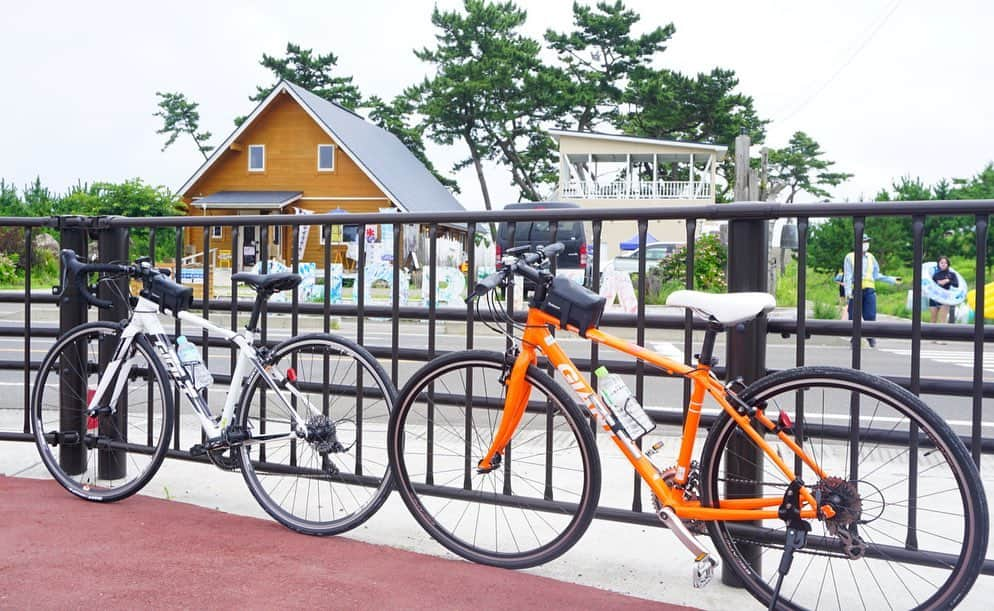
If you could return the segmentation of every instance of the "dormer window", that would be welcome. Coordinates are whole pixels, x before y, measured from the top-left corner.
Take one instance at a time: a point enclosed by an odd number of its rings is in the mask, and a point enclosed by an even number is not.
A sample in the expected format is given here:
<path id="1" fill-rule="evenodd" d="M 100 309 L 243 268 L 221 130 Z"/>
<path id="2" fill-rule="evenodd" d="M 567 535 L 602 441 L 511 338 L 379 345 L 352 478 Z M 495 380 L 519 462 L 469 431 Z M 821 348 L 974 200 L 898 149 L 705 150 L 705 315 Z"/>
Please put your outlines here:
<path id="1" fill-rule="evenodd" d="M 319 172 L 330 172 L 334 171 L 334 157 L 335 149 L 334 145 L 328 144 L 318 144 L 318 166 L 317 168 Z"/>
<path id="2" fill-rule="evenodd" d="M 260 144 L 258 145 L 248 145 L 248 171 L 253 172 L 261 172 L 265 170 L 265 146 Z"/>

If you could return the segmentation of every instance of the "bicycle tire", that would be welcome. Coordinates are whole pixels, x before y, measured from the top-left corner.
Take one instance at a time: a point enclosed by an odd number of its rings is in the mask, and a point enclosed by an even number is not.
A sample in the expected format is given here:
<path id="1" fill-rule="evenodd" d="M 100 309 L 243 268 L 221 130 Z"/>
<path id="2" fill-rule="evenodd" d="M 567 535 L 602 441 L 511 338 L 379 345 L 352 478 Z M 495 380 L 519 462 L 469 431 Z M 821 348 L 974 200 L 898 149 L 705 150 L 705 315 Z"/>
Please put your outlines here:
<path id="1" fill-rule="evenodd" d="M 976 580 L 984 560 L 988 535 L 988 511 L 981 479 L 965 447 L 947 424 L 916 396 L 889 381 L 856 370 L 828 367 L 807 367 L 778 372 L 755 382 L 739 395 L 744 404 L 794 412 L 803 395 L 804 429 L 807 450 L 830 477 L 808 485 L 842 510 L 831 524 L 829 520 L 812 521 L 807 546 L 797 552 L 780 592 L 777 608 L 792 609 L 860 605 L 864 608 L 951 608 L 958 603 Z M 723 412 L 708 435 L 702 454 L 702 503 L 716 508 L 725 499 L 786 491 L 786 480 L 764 454 L 756 458 L 756 448 L 728 415 Z M 721 556 L 749 591 L 767 606 L 771 602 L 784 542 L 784 521 L 768 520 L 760 524 L 708 522 L 709 531 Z M 837 532 L 856 532 L 867 546 L 861 559 L 851 559 Z M 838 409 L 858 406 L 858 425 L 855 437 L 851 436 L 851 412 Z M 786 446 L 768 434 L 766 439 L 786 457 L 792 456 Z M 790 464 L 802 479 L 817 477 L 809 468 Z M 741 470 L 743 464 L 753 467 L 760 477 Z M 917 451 L 911 448 L 912 432 L 916 429 Z M 856 476 L 849 474 L 856 462 Z"/>
<path id="2" fill-rule="evenodd" d="M 55 343 L 41 363 L 32 394 L 31 423 L 36 445 L 43 462 L 56 481 L 74 495 L 90 501 L 111 502 L 123 499 L 139 491 L 154 476 L 165 456 L 173 426 L 173 402 L 165 368 L 146 337 L 141 334 L 134 339 L 132 359 L 143 359 L 132 368 L 116 413 L 87 417 L 85 413 L 89 390 L 95 390 L 101 374 L 100 364 L 101 350 L 107 359 L 120 340 L 122 325 L 113 323 L 94 322 L 77 326 L 66 333 Z M 62 394 L 66 397 L 67 409 L 60 408 Z"/>
<path id="3" fill-rule="evenodd" d="M 378 361 L 367 350 L 348 339 L 326 334 L 311 334 L 292 338 L 276 346 L 265 362 L 285 374 L 292 367 L 296 378 L 294 384 L 321 413 L 308 416 L 308 427 L 314 431 L 325 430 L 325 436 L 308 440 L 295 437 L 241 445 L 238 453 L 242 474 L 253 495 L 267 513 L 286 527 L 303 534 L 322 536 L 342 533 L 363 523 L 384 503 L 393 486 L 386 450 L 387 421 L 396 399 L 396 390 Z M 291 422 L 276 405 L 277 400 L 258 371 L 249 378 L 240 398 L 236 420 L 243 430 L 260 435 L 290 431 Z M 320 445 L 334 437 L 341 447 L 329 449 Z M 300 415 L 308 414 L 295 396 L 291 401 Z M 326 426 L 333 423 L 333 434 Z"/>
<path id="4" fill-rule="evenodd" d="M 513 569 L 532 567 L 555 559 L 574 545 L 588 528 L 599 500 L 601 480 L 599 456 L 588 419 L 567 392 L 545 372 L 531 365 L 526 374 L 532 390 L 529 406 L 499 467 L 486 474 L 476 473 L 476 464 L 488 447 L 500 418 L 504 386 L 499 380 L 505 370 L 505 355 L 484 351 L 469 351 L 442 355 L 423 366 L 405 385 L 390 423 L 389 449 L 398 491 L 415 519 L 432 537 L 450 551 L 473 562 Z M 466 396 L 473 396 L 472 409 L 466 410 Z"/>

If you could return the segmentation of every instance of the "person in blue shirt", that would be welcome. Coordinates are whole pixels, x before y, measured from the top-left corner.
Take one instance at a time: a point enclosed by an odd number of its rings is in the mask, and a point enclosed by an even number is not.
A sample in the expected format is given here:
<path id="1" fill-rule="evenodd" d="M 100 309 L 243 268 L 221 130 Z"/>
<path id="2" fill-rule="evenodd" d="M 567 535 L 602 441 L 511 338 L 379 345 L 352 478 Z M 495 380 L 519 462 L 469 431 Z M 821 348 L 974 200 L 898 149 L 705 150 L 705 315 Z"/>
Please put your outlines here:
<path id="1" fill-rule="evenodd" d="M 872 321 L 876 320 L 876 299 L 875 282 L 879 281 L 891 284 L 898 284 L 901 280 L 881 273 L 879 263 L 869 250 L 871 237 L 864 235 L 862 246 L 862 277 L 860 294 L 863 320 Z M 855 267 L 854 253 L 850 252 L 845 256 L 843 264 L 843 284 L 847 297 L 849 319 L 853 320 L 854 279 Z M 867 340 L 871 348 L 876 346 L 876 339 L 868 336 Z"/>

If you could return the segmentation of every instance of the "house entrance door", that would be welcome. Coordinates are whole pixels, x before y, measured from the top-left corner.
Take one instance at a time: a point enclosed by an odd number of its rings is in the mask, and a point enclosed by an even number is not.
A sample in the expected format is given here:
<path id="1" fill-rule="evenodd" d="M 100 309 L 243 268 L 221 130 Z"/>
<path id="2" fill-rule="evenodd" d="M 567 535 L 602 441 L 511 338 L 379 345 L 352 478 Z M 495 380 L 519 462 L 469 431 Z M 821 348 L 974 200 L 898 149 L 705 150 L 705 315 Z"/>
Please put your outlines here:
<path id="1" fill-rule="evenodd" d="M 240 265 L 242 269 L 248 269 L 255 265 L 262 257 L 262 245 L 261 241 L 262 231 L 261 226 L 250 225 L 242 227 L 237 251 L 241 258 Z M 272 259 L 282 259 L 280 250 L 281 238 L 280 233 L 284 228 L 272 225 L 268 229 L 268 256 Z M 239 211 L 239 215 L 258 215 L 266 213 L 257 209 L 249 211 Z"/>

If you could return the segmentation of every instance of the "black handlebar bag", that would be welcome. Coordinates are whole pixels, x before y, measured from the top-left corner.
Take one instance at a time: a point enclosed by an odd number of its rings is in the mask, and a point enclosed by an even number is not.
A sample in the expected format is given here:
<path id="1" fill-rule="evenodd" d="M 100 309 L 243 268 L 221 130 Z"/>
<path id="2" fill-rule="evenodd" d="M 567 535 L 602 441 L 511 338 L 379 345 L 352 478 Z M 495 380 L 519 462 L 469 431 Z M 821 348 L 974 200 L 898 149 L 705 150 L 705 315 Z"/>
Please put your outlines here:
<path id="1" fill-rule="evenodd" d="M 174 282 L 164 275 L 155 275 L 149 280 L 147 288 L 144 292 L 144 296 L 158 303 L 161 311 L 170 310 L 174 315 L 190 308 L 193 300 L 193 289 Z"/>
<path id="2" fill-rule="evenodd" d="M 556 276 L 547 292 L 546 298 L 541 306 L 541 310 L 560 319 L 561 328 L 571 325 L 577 328 L 581 336 L 585 337 L 588 329 L 598 327 L 606 304 L 606 298 L 598 295 L 565 277 Z"/>

